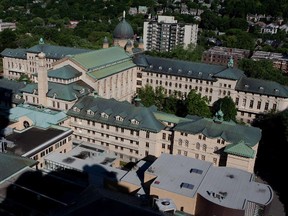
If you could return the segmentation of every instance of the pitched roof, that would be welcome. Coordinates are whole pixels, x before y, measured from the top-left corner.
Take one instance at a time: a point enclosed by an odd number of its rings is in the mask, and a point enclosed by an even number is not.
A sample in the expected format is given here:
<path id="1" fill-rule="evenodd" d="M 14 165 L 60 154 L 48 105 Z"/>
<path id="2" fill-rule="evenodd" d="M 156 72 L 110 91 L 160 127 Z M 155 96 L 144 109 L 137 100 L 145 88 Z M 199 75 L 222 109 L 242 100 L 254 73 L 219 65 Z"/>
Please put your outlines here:
<path id="1" fill-rule="evenodd" d="M 121 102 L 114 99 L 106 99 L 98 97 L 96 99 L 92 96 L 87 96 L 80 99 L 67 113 L 67 115 L 74 116 L 95 121 L 127 128 L 137 130 L 146 130 L 152 132 L 158 132 L 165 128 L 163 124 L 155 118 L 150 108 L 142 107 L 137 107 L 127 102 L 128 101 Z M 87 110 L 91 110 L 97 106 L 97 111 L 93 114 L 88 114 Z M 123 118 L 123 122 L 116 119 L 117 115 Z M 105 112 L 109 117 L 105 118 L 100 115 Z M 80 112 L 73 111 L 75 106 L 80 109 Z M 139 124 L 131 122 L 134 119 L 139 122 Z"/>
<path id="2" fill-rule="evenodd" d="M 280 84 L 276 82 L 272 81 L 258 79 L 252 78 L 242 77 L 237 83 L 235 89 L 235 90 L 240 91 L 248 92 L 251 93 L 255 93 L 263 95 L 267 95 L 271 96 L 287 98 L 288 96 L 288 89 Z"/>
<path id="3" fill-rule="evenodd" d="M 65 57 L 66 56 L 70 55 L 74 55 L 82 53 L 91 52 L 91 50 L 78 48 L 68 47 L 52 45 L 44 44 L 38 44 L 26 50 L 26 52 L 35 53 L 45 52 L 46 58 L 55 59 L 60 59 Z"/>
<path id="4" fill-rule="evenodd" d="M 239 141 L 241 142 L 235 143 L 230 144 L 225 147 L 224 152 L 226 152 L 226 153 L 240 156 L 250 158 L 254 158 L 255 154 L 255 151 L 243 141 Z"/>
<path id="5" fill-rule="evenodd" d="M 91 87 L 81 80 L 68 84 L 59 84 L 61 83 L 48 82 L 48 91 L 47 96 L 51 98 L 55 96 L 56 99 L 58 99 L 66 101 L 71 101 L 76 100 L 76 99 L 88 94 L 93 91 L 93 88 Z M 31 94 L 35 91 L 33 90 L 38 90 L 38 85 L 34 83 L 32 83 L 21 89 L 22 92 L 26 92 Z"/>
<path id="6" fill-rule="evenodd" d="M 241 77 L 245 77 L 246 76 L 242 70 L 235 68 L 227 68 L 225 69 L 214 75 L 214 76 L 218 78 L 222 78 L 232 80 L 237 80 L 241 78 Z"/>
<path id="7" fill-rule="evenodd" d="M 32 166 L 36 164 L 38 162 L 29 158 L 17 156 L 12 154 L 0 152 L 0 171 L 1 169 L 0 176 L 0 182 L 8 178 L 24 168 Z"/>
<path id="8" fill-rule="evenodd" d="M 55 111 L 53 110 L 40 108 L 26 104 L 21 104 L 16 107 L 10 109 L 10 111 L 9 120 L 16 121 L 18 121 L 20 117 L 26 116 L 33 121 L 33 126 L 35 126 L 41 128 L 48 128 L 52 125 L 56 125 L 60 122 L 61 122 L 67 118 L 67 115 L 62 111 Z"/>
<path id="9" fill-rule="evenodd" d="M 137 66 L 131 61 L 133 60 L 129 60 L 118 64 L 115 64 L 111 66 L 106 67 L 102 69 L 93 71 L 87 74 L 90 76 L 96 79 L 101 79 L 109 76 L 114 74 L 128 69 Z"/>
<path id="10" fill-rule="evenodd" d="M 179 117 L 173 114 L 165 113 L 166 112 L 155 111 L 157 112 L 153 112 L 154 116 L 160 121 L 163 121 L 172 123 L 177 124 L 181 122 L 184 122 L 191 121 L 190 119 Z"/>
<path id="11" fill-rule="evenodd" d="M 2 79 L 0 79 L 0 92 L 1 100 L 5 100 L 7 103 L 11 103 L 11 102 L 15 104 L 19 104 L 24 102 L 24 99 L 18 99 L 14 96 L 19 93 L 20 93 L 20 89 L 21 89 L 27 85 L 23 82 L 18 82 L 14 80 Z M 9 94 L 6 94 L 7 93 Z"/>
<path id="12" fill-rule="evenodd" d="M 238 78 L 244 75 L 244 72 L 238 69 L 230 68 L 225 67 L 227 66 L 218 65 L 214 65 L 196 62 L 187 61 L 157 57 L 147 56 L 149 55 L 143 55 L 145 56 L 135 58 L 134 62 L 140 66 L 145 66 L 147 61 L 147 65 L 145 71 L 150 72 L 148 71 L 170 75 L 180 76 L 187 77 L 196 79 L 216 81 L 217 75 L 222 78 L 229 79 L 233 79 Z M 147 59 L 145 62 L 143 58 Z"/>
<path id="13" fill-rule="evenodd" d="M 1 56 L 4 57 L 11 57 L 21 59 L 26 59 L 26 49 L 20 49 L 22 48 L 13 49 L 8 48 L 4 49 L 1 53 Z"/>
<path id="14" fill-rule="evenodd" d="M 126 53 L 124 49 L 120 47 L 109 47 L 111 48 L 102 49 L 86 53 L 79 54 L 74 56 L 70 57 L 71 60 L 79 64 L 84 67 L 88 71 L 94 70 L 94 69 L 107 66 L 117 62 L 118 63 L 125 61 L 132 59 L 131 58 L 128 53 Z"/>
<path id="15" fill-rule="evenodd" d="M 69 65 L 66 65 L 60 68 L 48 71 L 48 77 L 50 77 L 62 79 L 70 79 L 75 78 L 81 76 L 81 73 L 73 67 Z"/>
<path id="16" fill-rule="evenodd" d="M 221 138 L 228 142 L 233 143 L 237 143 L 242 140 L 250 146 L 254 146 L 260 141 L 261 137 L 261 129 L 255 127 L 242 125 L 231 122 L 224 121 L 221 123 L 216 123 L 211 119 L 205 118 L 201 118 L 195 121 L 185 122 L 181 122 L 173 128 L 174 130 L 188 133 L 193 134 L 202 134 L 209 138 Z"/>

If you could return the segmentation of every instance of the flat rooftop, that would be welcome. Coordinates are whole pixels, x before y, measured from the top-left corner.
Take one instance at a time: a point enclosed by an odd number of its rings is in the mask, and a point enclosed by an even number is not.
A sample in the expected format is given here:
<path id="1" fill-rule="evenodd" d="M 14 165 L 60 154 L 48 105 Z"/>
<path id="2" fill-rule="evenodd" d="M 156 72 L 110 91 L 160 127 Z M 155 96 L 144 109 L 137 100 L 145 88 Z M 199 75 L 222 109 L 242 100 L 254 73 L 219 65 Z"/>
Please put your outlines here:
<path id="1" fill-rule="evenodd" d="M 55 128 L 49 128 L 45 130 L 37 128 L 32 127 L 20 133 L 21 132 L 15 132 L 15 131 L 10 135 L 9 135 L 4 138 L 14 144 L 12 144 L 7 146 L 7 151 L 13 153 L 17 155 L 23 155 L 26 153 L 52 139 L 55 138 L 63 133 L 65 131 Z"/>

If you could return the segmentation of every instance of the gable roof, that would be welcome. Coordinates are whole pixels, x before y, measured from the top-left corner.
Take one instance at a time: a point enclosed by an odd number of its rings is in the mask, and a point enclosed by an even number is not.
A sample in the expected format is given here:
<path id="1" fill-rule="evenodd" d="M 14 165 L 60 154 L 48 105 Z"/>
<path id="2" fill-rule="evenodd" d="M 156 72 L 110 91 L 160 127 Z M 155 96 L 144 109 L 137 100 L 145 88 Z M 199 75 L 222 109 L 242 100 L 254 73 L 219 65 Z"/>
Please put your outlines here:
<path id="1" fill-rule="evenodd" d="M 73 116 L 81 118 L 122 127 L 137 130 L 146 130 L 152 132 L 158 132 L 165 128 L 163 124 L 155 118 L 150 108 L 142 107 L 137 107 L 131 104 L 126 101 L 121 102 L 114 99 L 106 99 L 98 97 L 96 98 L 92 96 L 85 96 L 78 101 L 69 111 L 68 109 L 67 115 Z M 87 113 L 87 110 L 92 110 L 96 105 L 98 109 L 93 115 Z M 139 120 L 139 124 L 134 124 L 130 121 L 134 119 Z M 116 119 L 117 115 L 123 117 L 123 122 Z M 108 115 L 108 119 L 101 116 L 101 113 L 105 113 Z M 80 113 L 73 110 L 74 106 L 80 109 Z M 123 112 L 125 115 L 123 116 Z"/>
<path id="2" fill-rule="evenodd" d="M 70 57 L 71 60 L 79 64 L 83 67 L 88 71 L 94 70 L 94 69 L 107 66 L 108 65 L 110 65 L 114 63 L 121 63 L 119 62 L 130 60 L 131 58 L 128 53 L 126 53 L 124 49 L 120 47 L 109 47 L 111 48 L 102 49 L 90 52 L 80 54 Z"/>
<path id="3" fill-rule="evenodd" d="M 48 71 L 48 77 L 55 78 L 64 79 L 66 80 L 74 78 L 81 76 L 81 72 L 80 72 L 73 67 L 69 65 L 66 65 L 60 68 Z"/>
<path id="4" fill-rule="evenodd" d="M 93 91 L 93 88 L 91 87 L 81 80 L 68 84 L 63 84 L 51 82 L 48 82 L 48 91 L 47 96 L 51 98 L 56 97 L 54 98 L 62 100 L 67 101 L 73 101 L 83 96 L 88 94 Z M 33 90 L 38 90 L 38 85 L 34 83 L 32 83 L 21 89 L 22 92 L 26 92 L 31 94 L 35 91 Z M 83 93 L 80 91 L 84 89 Z"/>
<path id="5" fill-rule="evenodd" d="M 267 95 L 271 96 L 287 98 L 288 96 L 288 92 L 287 88 L 276 82 L 272 81 L 258 79 L 245 77 L 242 77 L 237 83 L 235 89 L 235 90 L 240 91 L 246 92 L 259 94 L 262 95 Z"/>
<path id="6" fill-rule="evenodd" d="M 254 146 L 260 141 L 261 137 L 261 129 L 255 127 L 242 125 L 231 122 L 224 121 L 221 123 L 217 123 L 213 121 L 213 119 L 204 118 L 200 118 L 200 119 L 188 122 L 181 122 L 173 128 L 175 131 L 179 131 L 188 133 L 193 134 L 202 134 L 209 138 L 221 138 L 228 142 L 233 143 L 237 143 L 242 140 L 250 146 Z"/>
<path id="7" fill-rule="evenodd" d="M 214 75 L 214 76 L 218 78 L 222 78 L 232 80 L 237 80 L 241 78 L 241 77 L 245 77 L 246 76 L 242 70 L 235 68 L 229 68 L 231 67 L 227 68 Z"/>

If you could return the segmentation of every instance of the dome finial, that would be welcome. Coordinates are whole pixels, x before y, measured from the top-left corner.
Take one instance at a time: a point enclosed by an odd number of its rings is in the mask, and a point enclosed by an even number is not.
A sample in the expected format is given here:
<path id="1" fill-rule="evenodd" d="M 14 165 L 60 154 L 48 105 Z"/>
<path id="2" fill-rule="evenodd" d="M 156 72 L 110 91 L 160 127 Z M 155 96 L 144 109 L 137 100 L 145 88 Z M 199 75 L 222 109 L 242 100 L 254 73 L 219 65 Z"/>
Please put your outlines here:
<path id="1" fill-rule="evenodd" d="M 123 14 L 123 19 L 125 19 L 125 18 L 126 13 L 124 9 Z"/>
<path id="2" fill-rule="evenodd" d="M 39 44 L 41 45 L 44 44 L 44 39 L 41 37 L 39 40 Z"/>

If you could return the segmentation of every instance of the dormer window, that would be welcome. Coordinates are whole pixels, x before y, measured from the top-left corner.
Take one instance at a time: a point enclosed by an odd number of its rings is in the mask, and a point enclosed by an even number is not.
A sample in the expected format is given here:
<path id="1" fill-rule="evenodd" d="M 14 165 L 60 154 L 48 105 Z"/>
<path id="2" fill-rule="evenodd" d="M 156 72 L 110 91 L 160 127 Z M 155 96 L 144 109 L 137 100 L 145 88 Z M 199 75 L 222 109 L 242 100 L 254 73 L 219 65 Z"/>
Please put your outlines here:
<path id="1" fill-rule="evenodd" d="M 152 69 L 153 67 L 153 65 L 148 66 Z"/>
<path id="2" fill-rule="evenodd" d="M 159 66 L 159 70 L 162 70 L 162 66 Z"/>
<path id="3" fill-rule="evenodd" d="M 107 113 L 103 112 L 101 113 L 101 117 L 108 119 L 109 115 Z"/>
<path id="4" fill-rule="evenodd" d="M 85 93 L 85 89 L 83 87 L 80 91 L 80 95 L 81 94 Z"/>
<path id="5" fill-rule="evenodd" d="M 123 122 L 124 118 L 123 120 L 123 117 L 122 117 L 118 115 L 118 116 L 115 117 L 117 121 Z"/>
<path id="6" fill-rule="evenodd" d="M 94 115 L 94 112 L 93 111 L 89 109 L 88 111 L 87 109 L 87 114 L 90 115 Z"/>
<path id="7" fill-rule="evenodd" d="M 74 108 L 73 106 L 73 111 L 78 112 L 80 112 L 80 109 L 79 108 L 75 106 Z"/>
<path id="8" fill-rule="evenodd" d="M 247 84 L 245 84 L 244 87 L 247 88 L 250 86 Z"/>
<path id="9" fill-rule="evenodd" d="M 182 71 L 182 69 L 178 69 L 178 73 L 181 73 Z"/>
<path id="10" fill-rule="evenodd" d="M 172 69 L 173 68 L 169 67 L 168 71 L 172 71 Z"/>
<path id="11" fill-rule="evenodd" d="M 16 99 L 21 99 L 21 96 L 17 94 L 15 96 Z"/>
<path id="12" fill-rule="evenodd" d="M 135 120 L 137 119 L 133 119 L 132 118 L 131 123 L 135 125 L 139 125 L 139 121 Z"/>
<path id="13" fill-rule="evenodd" d="M 260 86 L 259 89 L 260 90 L 264 90 L 264 87 Z"/>

